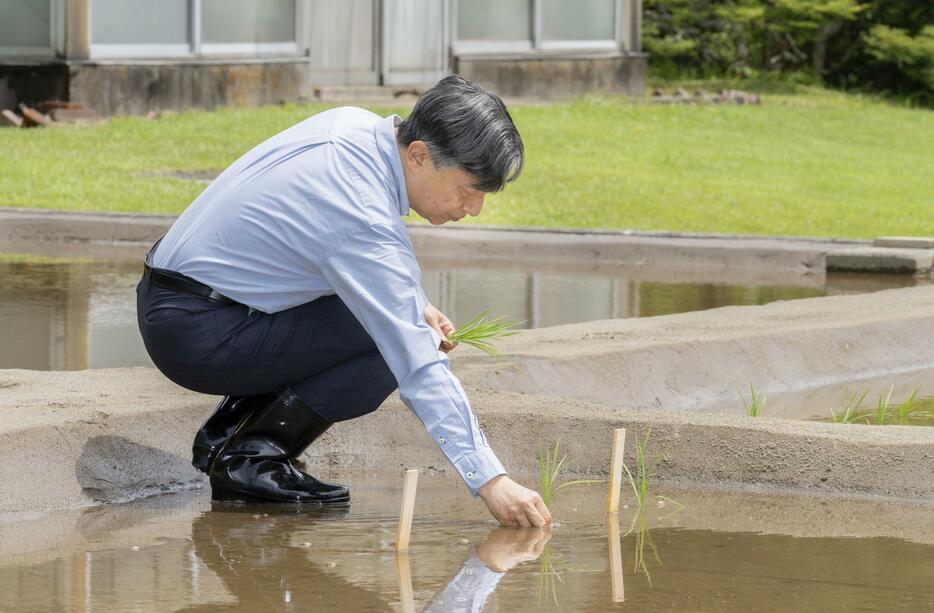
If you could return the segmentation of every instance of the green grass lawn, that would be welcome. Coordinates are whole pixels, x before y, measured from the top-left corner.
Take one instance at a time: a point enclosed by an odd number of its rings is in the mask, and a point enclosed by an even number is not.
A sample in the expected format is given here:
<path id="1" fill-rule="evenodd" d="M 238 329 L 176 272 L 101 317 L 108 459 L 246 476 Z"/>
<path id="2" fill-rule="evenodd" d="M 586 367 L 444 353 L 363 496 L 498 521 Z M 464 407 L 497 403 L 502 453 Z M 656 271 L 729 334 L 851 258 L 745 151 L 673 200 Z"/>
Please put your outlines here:
<path id="1" fill-rule="evenodd" d="M 934 113 L 811 88 L 795 94 L 767 94 L 762 106 L 658 106 L 609 97 L 588 97 L 569 103 L 516 107 L 511 110 L 526 144 L 527 158 L 523 177 L 502 193 L 489 198 L 482 215 L 469 223 L 820 236 L 934 235 Z M 179 213 L 204 188 L 204 183 L 165 176 L 174 171 L 221 170 L 259 141 L 326 107 L 309 105 L 286 105 L 252 109 L 226 109 L 213 112 L 187 112 L 148 122 L 140 118 L 116 118 L 94 127 L 59 127 L 43 130 L 0 130 L 3 170 L 0 174 L 0 206 L 33 207 L 88 211 Z M 383 114 L 393 109 L 372 109 Z"/>

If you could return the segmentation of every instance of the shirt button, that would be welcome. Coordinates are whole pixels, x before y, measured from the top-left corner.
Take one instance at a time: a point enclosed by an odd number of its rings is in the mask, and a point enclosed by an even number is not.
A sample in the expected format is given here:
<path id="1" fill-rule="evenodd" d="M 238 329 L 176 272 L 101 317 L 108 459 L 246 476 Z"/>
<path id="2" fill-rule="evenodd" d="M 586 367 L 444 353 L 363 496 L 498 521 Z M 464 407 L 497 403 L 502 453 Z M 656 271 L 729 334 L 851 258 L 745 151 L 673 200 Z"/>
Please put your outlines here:
<path id="1" fill-rule="evenodd" d="M 466 473 L 466 476 L 469 478 L 473 478 L 474 476 L 474 472 L 472 471 L 470 471 Z"/>
<path id="2" fill-rule="evenodd" d="M 439 440 L 441 444 L 445 444 L 446 440 L 443 436 L 439 438 Z"/>

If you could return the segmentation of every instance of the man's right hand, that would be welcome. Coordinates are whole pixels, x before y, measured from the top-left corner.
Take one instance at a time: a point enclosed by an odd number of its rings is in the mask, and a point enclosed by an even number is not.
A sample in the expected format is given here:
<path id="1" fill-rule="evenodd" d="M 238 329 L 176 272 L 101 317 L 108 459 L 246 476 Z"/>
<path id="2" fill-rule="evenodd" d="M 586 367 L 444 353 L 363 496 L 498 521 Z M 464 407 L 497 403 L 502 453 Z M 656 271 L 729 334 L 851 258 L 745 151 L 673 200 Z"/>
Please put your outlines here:
<path id="1" fill-rule="evenodd" d="M 537 527 L 544 527 L 552 522 L 551 515 L 538 493 L 522 486 L 503 475 L 495 477 L 481 487 L 478 492 L 479 497 L 485 502 L 491 514 L 504 526 Z"/>

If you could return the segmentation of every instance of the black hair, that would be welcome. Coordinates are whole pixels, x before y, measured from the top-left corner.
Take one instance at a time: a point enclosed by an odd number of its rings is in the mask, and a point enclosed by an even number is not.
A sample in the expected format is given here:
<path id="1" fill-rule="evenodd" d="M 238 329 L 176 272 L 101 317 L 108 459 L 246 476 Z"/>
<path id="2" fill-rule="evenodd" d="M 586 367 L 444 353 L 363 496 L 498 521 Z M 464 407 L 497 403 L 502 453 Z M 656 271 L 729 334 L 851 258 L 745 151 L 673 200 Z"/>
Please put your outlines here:
<path id="1" fill-rule="evenodd" d="M 438 168 L 455 167 L 474 177 L 474 188 L 484 192 L 498 192 L 520 175 L 523 166 L 524 150 L 521 138 L 504 103 L 495 93 L 458 75 L 451 75 L 442 79 L 433 87 L 419 97 L 410 115 L 399 124 L 398 139 L 400 146 L 407 146 L 417 140 L 426 142 L 433 164 Z"/>

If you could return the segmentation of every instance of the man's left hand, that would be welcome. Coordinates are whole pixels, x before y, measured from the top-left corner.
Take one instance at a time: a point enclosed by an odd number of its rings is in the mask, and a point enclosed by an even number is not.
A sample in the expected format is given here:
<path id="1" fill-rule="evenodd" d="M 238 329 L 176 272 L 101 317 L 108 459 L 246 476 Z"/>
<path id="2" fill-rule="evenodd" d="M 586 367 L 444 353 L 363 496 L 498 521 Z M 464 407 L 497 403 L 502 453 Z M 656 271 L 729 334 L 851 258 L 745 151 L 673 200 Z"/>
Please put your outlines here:
<path id="1" fill-rule="evenodd" d="M 448 340 L 447 335 L 453 332 L 455 329 L 449 318 L 442 313 L 432 305 L 428 304 L 424 314 L 425 321 L 441 336 L 441 341 L 439 349 L 445 353 L 447 353 L 457 346 L 457 343 Z"/>

